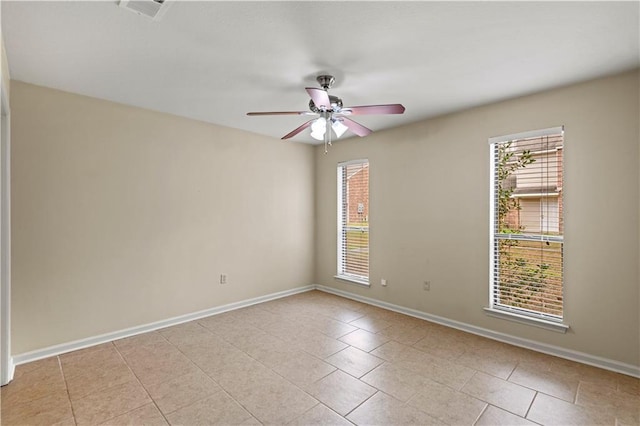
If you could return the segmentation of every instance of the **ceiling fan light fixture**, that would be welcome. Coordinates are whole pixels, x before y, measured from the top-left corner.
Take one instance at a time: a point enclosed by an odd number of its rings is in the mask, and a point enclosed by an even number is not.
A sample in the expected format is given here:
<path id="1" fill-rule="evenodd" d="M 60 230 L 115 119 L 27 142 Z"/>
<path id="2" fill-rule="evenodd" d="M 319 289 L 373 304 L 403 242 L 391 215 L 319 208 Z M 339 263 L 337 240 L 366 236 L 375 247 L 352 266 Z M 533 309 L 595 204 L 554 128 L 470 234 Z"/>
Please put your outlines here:
<path id="1" fill-rule="evenodd" d="M 316 140 L 320 141 L 324 141 L 324 132 L 322 133 L 315 132 L 311 132 L 310 136 Z"/>
<path id="2" fill-rule="evenodd" d="M 341 120 L 334 119 L 332 124 L 332 128 L 335 133 L 337 138 L 340 138 L 348 129 L 349 128 L 340 121 Z"/>
<path id="3" fill-rule="evenodd" d="M 323 141 L 326 129 L 326 122 L 325 118 L 321 117 L 314 121 L 311 125 L 311 132 L 310 136 L 316 140 Z"/>

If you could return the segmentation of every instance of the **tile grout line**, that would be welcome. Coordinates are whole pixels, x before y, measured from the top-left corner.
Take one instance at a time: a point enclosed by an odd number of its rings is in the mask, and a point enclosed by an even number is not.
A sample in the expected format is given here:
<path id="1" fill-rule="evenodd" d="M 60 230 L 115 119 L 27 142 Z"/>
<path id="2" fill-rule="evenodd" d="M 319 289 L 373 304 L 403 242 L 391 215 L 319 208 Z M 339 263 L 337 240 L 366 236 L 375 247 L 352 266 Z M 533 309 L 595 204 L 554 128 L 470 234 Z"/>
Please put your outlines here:
<path id="1" fill-rule="evenodd" d="M 169 425 L 171 424 L 168 420 L 164 414 L 160 409 L 155 401 L 151 396 L 146 388 L 137 375 L 133 370 L 124 357 L 115 343 L 113 341 L 111 342 L 115 349 L 118 354 L 129 370 L 133 375 L 138 383 L 144 390 L 148 397 L 154 405 L 165 421 Z M 144 406 L 145 404 L 140 406 L 126 412 L 110 418 L 100 423 L 104 423 L 112 419 L 121 415 L 127 414 Z"/>
<path id="2" fill-rule="evenodd" d="M 476 419 L 474 420 L 473 425 L 475 426 L 484 413 L 485 413 L 490 405 L 489 403 L 486 403 L 485 406 Z"/>
<path id="3" fill-rule="evenodd" d="M 5 408 L 5 410 L 9 410 L 15 406 L 20 407 L 29 403 L 47 398 L 47 397 L 51 395 L 42 395 L 40 397 L 25 401 L 17 403 L 10 407 Z M 24 373 L 24 375 L 31 375 L 45 367 L 41 367 L 34 370 Z M 10 384 L 15 382 L 12 381 L 11 383 L 3 386 L 1 390 L 5 390 Z M 2 400 L 2 392 L 0 392 L 0 403 Z M 50 358 L 58 358 L 58 355 L 49 357 Z M 0 426 L 2 425 L 1 421 L 2 419 L 0 416 Z M 65 389 L 66 387 L 66 381 L 65 383 Z M 1 412 L 1 407 L 0 410 Z M 75 423 L 75 418 L 74 421 Z"/>
<path id="4" fill-rule="evenodd" d="M 359 404 L 352 409 L 343 416 L 342 417 L 346 419 L 344 420 L 348 420 L 346 417 L 368 401 L 380 392 L 385 393 L 379 389 L 375 387 L 371 386 L 372 388 L 376 389 L 376 392 L 375 392 L 370 396 L 364 400 Z"/>
<path id="5" fill-rule="evenodd" d="M 523 416 L 513 412 L 506 408 L 497 406 L 496 407 L 500 409 L 508 412 L 518 417 L 525 419 L 535 400 L 537 396 L 540 392 L 536 390 L 516 383 L 510 382 L 506 380 L 489 374 L 479 370 L 475 370 L 474 375 L 468 379 L 467 383 L 478 373 L 484 374 L 503 381 L 523 388 L 534 392 L 534 396 L 528 406 L 527 410 Z M 493 405 L 491 402 L 487 401 L 462 390 L 461 388 L 460 392 L 471 397 L 483 402 L 489 405 Z"/>
<path id="6" fill-rule="evenodd" d="M 471 369 L 471 368 L 469 369 L 474 370 L 474 373 L 467 378 L 459 389 L 452 388 L 455 390 L 459 392 L 463 393 L 462 390 L 470 381 L 475 375 L 477 371 L 478 370 Z"/>
<path id="7" fill-rule="evenodd" d="M 215 383 L 221 389 L 213 393 L 197 399 L 188 404 L 178 408 L 165 415 L 156 404 L 154 400 L 149 393 L 150 398 L 154 403 L 169 425 L 171 424 L 165 416 L 176 412 L 184 408 L 189 407 L 210 397 L 219 392 L 223 392 L 232 400 L 236 403 L 260 423 L 263 424 L 248 409 L 235 398 L 213 377 L 212 377 L 206 372 L 175 344 L 167 339 L 159 330 L 158 334 L 183 355 L 192 364 L 201 372 Z M 220 338 L 226 342 L 226 340 L 220 336 L 216 335 L 213 331 L 196 321 L 196 324 L 201 327 L 214 336 Z M 173 379 L 182 377 L 191 373 L 185 373 L 185 374 L 159 382 L 158 385 L 165 383 Z M 146 387 L 141 383 L 147 393 Z"/>
<path id="8" fill-rule="evenodd" d="M 513 368 L 506 378 L 503 380 L 510 382 L 510 379 L 518 367 L 520 363 L 520 361 L 518 360 Z M 512 382 L 510 383 L 514 383 L 516 382 Z"/>
<path id="9" fill-rule="evenodd" d="M 60 356 L 56 356 L 63 379 L 65 385 L 65 389 L 71 410 L 71 412 L 73 419 L 75 425 L 77 425 L 76 414 L 75 416 L 75 411 L 72 400 L 71 400 L 66 377 Z"/>
<path id="10" fill-rule="evenodd" d="M 501 381 L 522 387 L 522 388 L 531 390 L 535 393 L 529 404 L 524 416 L 518 416 L 519 418 L 524 419 L 529 415 L 534 405 L 541 395 L 547 395 L 547 394 L 532 388 L 510 381 L 518 367 L 522 364 L 522 360 L 525 359 L 522 355 L 518 356 L 515 365 L 508 375 L 506 379 L 474 368 L 468 367 L 458 361 L 460 357 L 464 355 L 464 353 L 457 357 L 447 358 L 443 355 L 434 355 L 427 351 L 417 348 L 411 344 L 405 344 L 398 342 L 392 338 L 387 342 L 395 342 L 434 357 L 435 359 L 449 362 L 453 366 L 458 366 L 468 368 L 473 372 L 463 383 L 460 389 L 457 389 L 445 383 L 441 383 L 441 384 L 462 394 L 468 395 L 481 401 L 482 400 L 461 390 L 475 377 L 479 374 L 485 374 L 486 376 L 494 378 Z M 315 405 L 296 417 L 297 418 L 302 417 L 303 415 L 319 405 L 323 406 L 334 412 L 334 410 L 323 403 L 311 395 L 300 386 L 294 383 L 276 371 L 274 368 L 267 365 L 250 355 L 244 350 L 235 346 L 225 338 L 219 336 L 206 327 L 199 323 L 196 319 L 194 322 L 206 330 L 214 336 L 220 337 L 221 341 L 228 343 L 242 353 L 261 365 L 278 377 L 282 378 L 282 380 L 308 395 L 317 402 Z M 359 350 L 363 350 L 352 345 L 346 344 L 348 346 L 323 358 L 319 358 L 316 354 L 308 352 L 304 350 L 299 350 L 303 353 L 311 357 L 327 364 L 334 368 L 334 370 L 313 382 L 314 383 L 322 380 L 337 371 L 340 371 L 363 383 L 368 384 L 357 377 L 355 377 L 338 367 L 336 370 L 336 366 L 326 361 L 326 359 L 349 348 L 354 348 Z M 227 390 L 220 385 L 217 380 L 208 374 L 197 364 L 192 360 L 190 356 L 183 352 L 177 345 L 173 343 L 163 334 L 162 334 L 159 329 L 158 334 L 174 348 L 189 360 L 198 370 L 202 372 L 221 388 L 222 391 L 232 400 L 241 407 L 246 408 L 230 394 L 229 394 Z M 140 380 L 120 351 L 118 347 L 111 340 L 110 344 L 114 346 L 121 359 L 123 360 L 128 369 L 133 375 L 141 386 L 144 388 L 147 395 L 154 404 L 156 408 L 160 412 L 164 419 L 168 422 L 167 418 L 157 405 L 144 384 Z M 62 360 L 58 355 L 57 362 L 62 374 L 68 399 L 71 407 L 71 413 L 75 424 L 77 424 L 75 412 L 70 396 L 69 388 L 64 369 L 62 366 Z M 384 395 L 388 395 L 384 391 L 374 386 L 370 386 L 377 391 L 367 398 L 343 416 L 336 414 L 346 421 L 351 422 L 346 416 L 351 414 L 360 407 L 380 392 Z M 583 383 L 582 380 L 578 380 L 578 384 L 575 392 L 573 395 L 573 402 L 568 402 L 571 404 L 579 408 L 583 408 L 583 406 L 577 404 L 580 389 Z M 389 360 L 382 358 L 383 362 L 381 365 L 375 367 L 360 377 L 363 377 L 382 365 L 387 364 L 394 365 L 399 359 Z M 331 336 L 317 329 L 314 329 L 323 335 L 338 342 L 347 343 L 338 339 L 352 333 L 350 332 L 342 336 L 336 337 Z M 276 312 L 272 312 L 267 309 L 261 309 L 265 312 L 269 312 L 284 320 L 291 319 L 291 316 Z M 473 423 L 477 423 L 482 415 L 486 412 L 489 406 L 493 405 L 485 400 L 485 405 L 481 412 Z M 617 379 L 613 388 L 614 392 L 620 392 L 620 381 Z M 270 333 L 269 331 L 253 326 L 253 327 L 264 332 L 268 335 L 283 340 L 283 339 Z M 369 354 L 387 343 L 384 343 L 368 351 L 362 351 Z M 187 406 L 194 404 L 206 398 L 211 395 L 208 395 L 193 402 Z M 259 422 L 259 421 L 247 408 L 247 412 L 251 417 Z M 192 373 L 186 373 L 175 377 L 178 379 Z M 174 377 L 159 382 L 162 383 L 175 379 Z M 509 409 L 497 408 L 507 412 L 512 413 Z M 356 326 L 352 326 L 357 328 L 353 331 L 364 330 Z M 141 406 L 128 411 L 127 413 L 139 409 Z M 380 336 L 380 332 L 369 332 Z M 360 319 L 369 315 L 363 314 Z M 429 376 L 423 376 L 431 380 L 433 380 Z M 404 368 L 408 370 L 413 371 L 411 368 Z M 418 342 L 423 340 L 427 337 L 418 340 Z M 492 370 L 492 368 L 486 368 L 484 369 Z M 464 343 L 467 341 L 463 339 L 462 342 Z M 443 364 L 442 368 L 447 368 Z M 282 363 L 282 360 L 276 367 Z M 418 375 L 423 373 L 414 373 Z M 440 383 L 438 381 L 434 380 L 436 383 Z M 556 398 L 562 401 L 562 398 Z M 551 396 L 552 399 L 557 397 Z M 309 321 L 313 321 L 312 317 Z M 140 347 L 139 343 L 136 347 Z M 588 381 L 584 383 L 592 383 Z M 284 341 L 288 344 L 290 342 Z M 121 415 L 126 414 L 126 413 L 122 413 Z M 254 321 L 257 318 L 253 318 Z M 104 420 L 109 421 L 110 419 Z M 532 420 L 526 419 L 533 422 Z"/>
<path id="11" fill-rule="evenodd" d="M 238 400 L 213 377 L 212 377 L 206 372 L 185 353 L 176 345 L 169 341 L 166 337 L 162 336 L 181 353 L 205 375 L 217 384 L 224 393 L 260 423 L 263 424 L 249 409 Z M 231 344 L 236 349 L 240 351 L 250 358 L 259 363 L 282 379 L 306 393 L 306 392 L 287 379 L 283 377 L 277 372 L 270 367 L 265 365 L 260 361 L 254 358 L 248 353 L 229 342 L 223 337 L 216 334 L 207 327 L 199 323 L 196 323 L 214 336 L 221 339 L 227 343 Z M 173 411 L 172 413 L 186 407 L 192 406 L 192 405 L 205 399 L 214 394 L 211 394 L 197 400 L 185 406 Z M 309 395 L 319 403 L 321 402 Z M 269 336 L 277 337 L 268 333 Z"/>
<path id="12" fill-rule="evenodd" d="M 577 385 L 575 394 L 573 400 L 573 404 L 575 405 L 579 405 L 577 404 L 578 396 L 580 389 L 582 382 L 581 380 L 578 380 L 578 385 Z"/>
<path id="13" fill-rule="evenodd" d="M 290 380 L 283 376 L 272 367 L 269 367 L 259 360 L 253 357 L 245 351 L 239 348 L 234 346 L 235 348 L 239 350 L 247 356 L 257 362 L 263 366 L 271 372 L 316 401 L 318 402 L 314 407 L 322 402 L 312 395 L 306 390 L 301 387 L 295 383 L 291 382 Z M 246 407 L 234 398 L 229 393 L 229 396 L 241 406 L 254 417 L 256 416 Z M 301 349 L 298 349 L 299 351 L 315 358 L 325 363 L 324 359 L 320 358 Z M 337 368 L 331 372 L 311 383 L 315 383 L 334 373 L 339 368 Z M 273 337 L 277 337 L 267 332 L 265 332 L 269 335 Z M 229 392 L 220 385 L 223 390 L 227 393 Z M 336 367 L 328 363 L 327 363 L 329 366 Z M 312 409 L 313 407 L 311 407 L 308 411 Z M 292 421 L 296 419 L 292 419 Z"/>
<path id="14" fill-rule="evenodd" d="M 230 344 L 250 358 L 257 362 L 282 379 L 287 383 L 291 385 L 304 393 L 313 399 L 318 403 L 315 405 L 305 412 L 305 413 L 311 410 L 316 406 L 321 404 L 326 407 L 324 404 L 313 395 L 295 383 L 291 382 L 290 380 L 283 376 L 272 367 L 265 364 L 261 361 L 252 356 L 247 352 L 241 348 L 234 345 L 223 337 L 221 336 L 216 336 L 221 338 L 225 341 Z M 324 358 L 319 358 L 316 354 L 312 354 L 302 349 L 297 349 L 302 352 L 319 360 L 326 363 L 331 366 L 335 368 L 333 371 L 327 374 L 312 383 L 316 383 L 322 380 L 326 377 L 332 374 L 336 371 L 340 371 L 346 374 L 350 374 L 345 372 L 339 368 L 326 361 L 326 357 L 327 358 L 336 354 L 351 347 L 355 347 L 344 342 L 342 342 L 348 345 L 346 347 L 331 354 Z M 351 410 L 347 415 L 372 397 L 377 393 L 382 391 L 372 386 L 371 387 L 377 391 L 368 398 L 363 401 Z M 264 332 L 268 335 L 279 339 L 286 343 L 288 343 L 277 336 L 275 336 L 267 331 L 261 329 L 257 327 L 251 326 L 253 327 Z M 229 396 L 241 406 L 244 408 L 253 416 L 250 410 L 234 398 L 229 393 Z M 341 342 L 339 338 L 334 338 L 325 334 L 320 332 L 322 334 L 337 341 Z M 282 320 L 286 320 L 286 316 L 272 312 L 270 312 L 282 317 Z M 215 335 L 211 330 L 201 324 L 198 324 L 205 328 L 210 332 Z M 345 420 L 350 422 L 346 417 L 336 413 Z M 360 379 L 350 375 L 349 376 L 355 379 L 360 381 Z M 221 387 L 228 395 L 228 391 L 221 386 Z M 303 412 L 300 416 L 296 417 L 297 419 L 304 414 Z M 361 328 L 354 326 L 357 330 Z M 344 334 L 346 335 L 351 333 L 351 332 Z M 216 380 L 212 378 L 214 381 Z"/>
<path id="15" fill-rule="evenodd" d="M 287 423 L 290 423 L 300 418 L 311 411 L 312 410 L 322 404 L 319 400 L 318 403 L 313 406 L 307 410 L 302 413 L 294 419 Z"/>
<path id="16" fill-rule="evenodd" d="M 487 374 L 496 378 L 504 381 L 506 382 L 510 381 L 507 379 L 509 379 L 517 367 L 517 366 L 519 363 L 520 362 L 516 362 L 516 363 L 510 372 L 507 378 L 505 379 L 501 377 L 496 376 L 490 373 L 487 373 Z M 318 331 L 327 336 L 336 340 L 341 341 L 340 338 L 340 336 L 336 337 L 330 336 L 326 334 L 319 330 Z M 238 349 L 242 350 L 242 351 L 253 359 L 255 359 L 256 358 L 251 357 L 248 353 L 243 350 L 239 348 Z M 265 367 L 271 369 L 269 370 L 275 371 L 270 367 L 265 365 Z M 487 404 L 483 410 L 484 413 L 484 411 L 488 405 L 488 403 L 484 402 Z M 256 359 L 256 361 L 264 365 L 262 362 Z M 467 384 L 469 379 L 468 379 L 462 387 Z M 377 348 L 373 348 L 372 350 L 367 353 L 369 353 Z M 328 357 L 326 357 L 323 359 L 322 360 L 326 362 L 326 358 Z M 380 332 L 377 332 L 373 334 L 380 334 Z M 339 370 L 344 372 L 343 370 L 338 367 Z M 347 333 L 344 335 L 342 337 L 349 334 L 351 333 Z M 455 361 L 451 361 L 453 362 L 457 364 L 459 364 Z M 478 371 L 478 370 L 473 369 L 475 370 L 474 373 Z M 314 356 L 314 354 L 309 354 L 312 356 Z M 333 355 L 334 354 L 327 356 L 329 357 Z M 359 327 L 355 326 L 359 329 L 361 328 Z M 335 352 L 338 353 L 342 351 L 340 351 Z M 288 381 L 287 379 L 283 377 L 284 379 Z M 355 377 L 355 378 L 359 380 L 359 378 Z M 353 345 L 349 345 L 348 347 L 352 346 Z M 271 334 L 269 333 L 267 332 L 267 334 Z M 418 350 L 421 350 L 419 349 L 415 348 Z M 534 388 L 534 392 L 536 392 Z M 378 347 L 381 346 L 380 344 Z M 266 330 L 261 330 L 264 331 Z M 383 331 L 385 330 L 380 330 Z M 389 339 L 392 340 L 394 339 Z M 413 345 L 408 345 L 411 346 Z M 453 389 L 456 390 L 458 389 Z M 529 407 L 530 408 L 531 404 Z M 350 323 L 349 325 L 351 325 Z M 367 331 L 366 329 L 365 331 Z M 343 343 L 345 343 L 344 341 Z M 346 347 L 345 349 L 347 349 Z M 461 363 L 460 365 L 462 365 Z M 291 383 L 290 381 L 289 383 Z"/>
<path id="17" fill-rule="evenodd" d="M 220 384 L 221 392 L 225 393 L 228 397 L 241 407 L 253 418 L 261 424 L 265 424 L 257 418 L 255 414 L 254 414 L 243 404 L 239 401 L 227 390 L 223 387 Z M 182 408 L 188 407 L 193 405 L 197 402 L 199 402 L 207 398 L 202 398 L 197 401 L 190 404 Z M 207 375 L 209 377 L 213 380 L 215 381 L 214 379 Z"/>
<path id="18" fill-rule="evenodd" d="M 254 418 L 256 417 L 230 394 L 216 379 L 212 377 L 206 372 L 175 344 L 167 339 L 162 333 L 158 332 L 164 339 L 184 356 L 201 372 L 215 383 L 220 389 L 220 390 L 208 395 L 199 398 L 192 402 L 168 413 L 166 415 L 169 415 L 178 411 L 184 408 L 189 407 L 210 397 L 219 392 L 223 392 L 230 398 L 244 409 Z M 149 395 L 152 400 L 167 422 L 168 424 L 172 424 L 168 420 L 165 415 L 156 404 L 154 399 Z M 195 322 L 201 327 L 216 337 L 219 337 L 209 329 L 198 322 Z M 157 384 L 159 385 L 165 383 L 175 378 L 170 378 Z M 176 377 L 179 378 L 187 375 L 191 373 L 186 373 Z"/>
<path id="19" fill-rule="evenodd" d="M 524 415 L 523 418 L 527 419 L 527 417 L 532 407 L 540 392 L 536 391 L 533 398 L 532 398 L 531 402 L 528 407 L 527 410 Z"/>

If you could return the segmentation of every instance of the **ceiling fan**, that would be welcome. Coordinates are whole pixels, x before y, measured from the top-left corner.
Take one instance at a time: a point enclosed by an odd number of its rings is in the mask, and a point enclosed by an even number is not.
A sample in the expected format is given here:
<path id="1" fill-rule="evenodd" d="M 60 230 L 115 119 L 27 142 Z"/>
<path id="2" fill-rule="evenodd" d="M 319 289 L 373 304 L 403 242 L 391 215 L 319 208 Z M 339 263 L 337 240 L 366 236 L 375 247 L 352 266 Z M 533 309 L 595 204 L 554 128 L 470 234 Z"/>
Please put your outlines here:
<path id="1" fill-rule="evenodd" d="M 326 150 L 327 145 L 331 145 L 332 132 L 339 138 L 348 130 L 361 137 L 369 135 L 373 131 L 347 117 L 353 115 L 386 114 L 403 114 L 406 108 L 400 104 L 372 105 L 344 107 L 342 101 L 339 97 L 328 94 L 328 89 L 335 83 L 335 78 L 330 75 L 321 75 L 316 78 L 321 88 L 305 88 L 311 99 L 309 103 L 309 111 L 252 112 L 247 113 L 248 116 L 281 115 L 294 115 L 319 116 L 308 121 L 282 137 L 282 139 L 288 139 L 298 134 L 307 128 L 311 126 L 311 135 L 314 139 L 324 141 Z"/>

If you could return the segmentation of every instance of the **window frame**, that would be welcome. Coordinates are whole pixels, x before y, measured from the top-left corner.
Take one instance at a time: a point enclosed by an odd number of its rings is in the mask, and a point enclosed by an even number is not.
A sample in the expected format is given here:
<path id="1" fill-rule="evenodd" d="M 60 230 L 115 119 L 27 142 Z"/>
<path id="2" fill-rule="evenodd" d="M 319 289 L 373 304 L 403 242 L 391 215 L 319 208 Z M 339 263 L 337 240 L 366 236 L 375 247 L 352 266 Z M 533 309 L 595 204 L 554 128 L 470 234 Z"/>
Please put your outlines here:
<path id="1" fill-rule="evenodd" d="M 344 202 L 343 174 L 346 167 L 351 165 L 362 164 L 366 164 L 370 172 L 370 160 L 366 159 L 357 159 L 341 162 L 337 164 L 337 232 L 337 272 L 334 278 L 343 281 L 369 287 L 370 285 L 370 253 L 367 254 L 367 276 L 352 274 L 344 272 L 343 267 L 345 265 L 343 249 L 344 245 L 343 238 L 343 232 L 345 225 L 343 210 Z M 367 185 L 369 196 L 369 213 L 371 207 L 369 190 L 370 186 L 370 179 L 367 179 Z M 370 237 L 370 228 L 369 221 L 367 221 L 367 233 Z M 367 249 L 370 250 L 370 242 L 368 239 Z"/>
<path id="2" fill-rule="evenodd" d="M 530 310 L 511 307 L 497 303 L 496 298 L 496 288 L 499 284 L 496 279 L 496 258 L 495 245 L 498 239 L 513 239 L 511 234 L 507 234 L 503 237 L 496 234 L 496 164 L 495 160 L 497 145 L 511 141 L 561 134 L 563 135 L 563 150 L 564 148 L 564 125 L 549 128 L 500 136 L 489 138 L 490 193 L 489 236 L 489 306 L 484 308 L 485 313 L 490 316 L 529 325 L 562 333 L 566 332 L 570 327 L 565 323 L 564 308 L 562 318 Z M 557 242 L 562 243 L 562 259 L 564 259 L 564 233 L 560 236 L 544 235 L 536 236 L 518 235 L 518 240 Z M 564 297 L 565 282 L 563 273 L 562 280 L 562 291 Z"/>

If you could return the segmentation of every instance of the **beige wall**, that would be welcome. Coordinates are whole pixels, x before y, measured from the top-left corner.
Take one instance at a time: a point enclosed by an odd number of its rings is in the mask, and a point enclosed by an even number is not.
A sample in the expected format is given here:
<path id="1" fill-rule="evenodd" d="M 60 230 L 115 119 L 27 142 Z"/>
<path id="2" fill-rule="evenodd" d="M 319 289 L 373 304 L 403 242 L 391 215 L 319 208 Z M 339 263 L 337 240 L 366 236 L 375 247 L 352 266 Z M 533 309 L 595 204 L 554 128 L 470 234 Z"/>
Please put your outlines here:
<path id="1" fill-rule="evenodd" d="M 313 281 L 314 149 L 308 145 L 276 140 L 259 135 L 12 81 L 12 195 L 13 241 L 12 354 L 25 352 L 309 284 Z M 218 285 L 220 273 L 228 274 L 228 285 Z"/>
<path id="2" fill-rule="evenodd" d="M 492 330 L 634 365 L 640 365 L 639 229 L 639 72 L 636 71 L 464 111 L 369 136 L 335 143 L 326 156 L 318 146 L 316 152 L 316 282 L 328 286 Z M 571 328 L 566 335 L 486 316 L 481 308 L 488 306 L 489 246 L 489 137 L 551 127 L 565 124 L 565 318 Z M 370 225 L 371 288 L 365 288 L 332 279 L 336 269 L 336 166 L 339 161 L 369 158 L 371 202 Z M 432 280 L 431 291 L 422 291 L 423 280 Z M 388 279 L 388 287 L 379 286 L 381 277 Z"/>
<path id="3" fill-rule="evenodd" d="M 640 228 L 639 76 L 638 71 L 478 108 L 334 144 L 327 155 L 304 144 L 286 143 L 257 135 L 12 81 L 13 355 L 315 282 L 322 284 L 481 327 L 640 366 Z M 484 316 L 488 282 L 488 137 L 565 124 L 565 222 L 565 316 L 572 329 L 565 335 Z M 334 281 L 336 252 L 336 166 L 339 161 L 368 157 L 371 169 L 371 289 Z M 228 285 L 217 284 L 219 273 L 229 273 Z M 432 280 L 431 292 L 422 291 L 421 282 Z M 388 288 L 379 286 L 380 277 L 388 279 Z"/>

